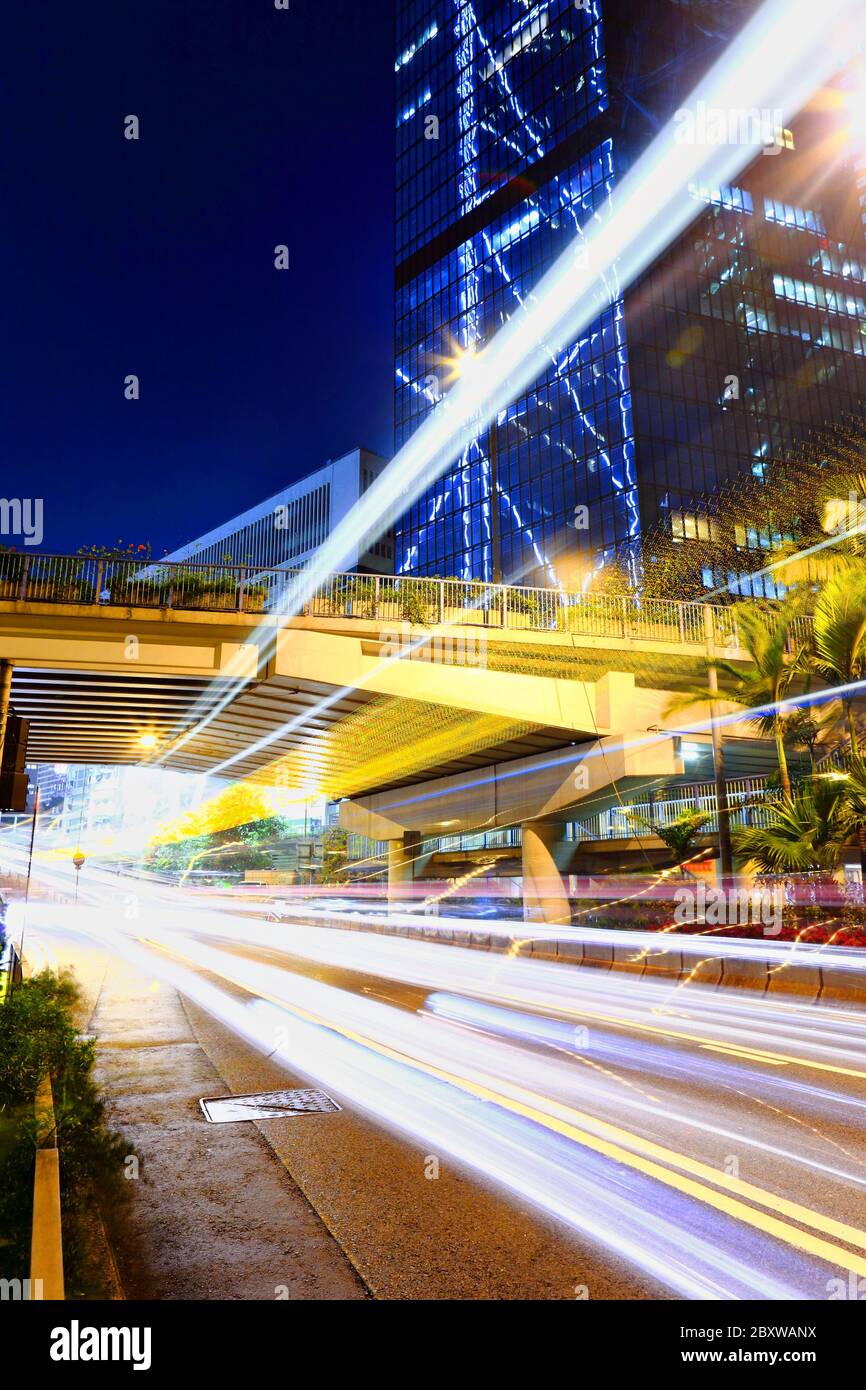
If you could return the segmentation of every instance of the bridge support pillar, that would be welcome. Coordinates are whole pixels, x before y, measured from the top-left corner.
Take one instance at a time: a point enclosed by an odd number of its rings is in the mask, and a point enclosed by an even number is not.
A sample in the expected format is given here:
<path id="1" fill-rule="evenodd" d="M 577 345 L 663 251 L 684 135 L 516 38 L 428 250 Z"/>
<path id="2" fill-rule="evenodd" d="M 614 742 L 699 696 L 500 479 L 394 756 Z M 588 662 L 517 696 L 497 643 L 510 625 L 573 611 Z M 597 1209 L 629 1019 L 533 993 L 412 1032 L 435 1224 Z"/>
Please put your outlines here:
<path id="1" fill-rule="evenodd" d="M 522 825 L 522 864 L 524 920 L 561 925 L 571 925 L 571 913 L 565 886 L 553 853 L 554 845 L 563 837 L 563 826 L 558 823 L 531 821 Z"/>
<path id="2" fill-rule="evenodd" d="M 12 662 L 4 659 L 0 663 L 0 754 L 1 756 L 5 745 L 5 735 L 7 727 L 13 669 Z"/>
<path id="3" fill-rule="evenodd" d="M 405 894 L 406 887 L 414 882 L 414 864 L 420 853 L 421 843 L 421 833 L 408 831 L 403 834 L 402 838 L 388 841 L 387 863 L 388 867 L 388 904 L 398 907 Z"/>

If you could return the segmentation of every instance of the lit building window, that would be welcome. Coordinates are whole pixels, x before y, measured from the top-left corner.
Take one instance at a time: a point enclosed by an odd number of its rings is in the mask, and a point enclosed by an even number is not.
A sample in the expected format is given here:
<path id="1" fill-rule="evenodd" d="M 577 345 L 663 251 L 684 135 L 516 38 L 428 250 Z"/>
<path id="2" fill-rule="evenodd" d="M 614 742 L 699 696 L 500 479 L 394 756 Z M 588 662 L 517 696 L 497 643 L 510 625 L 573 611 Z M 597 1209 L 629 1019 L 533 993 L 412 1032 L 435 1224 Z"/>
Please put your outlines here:
<path id="1" fill-rule="evenodd" d="M 419 39 L 408 47 L 398 58 L 395 63 L 395 72 L 399 72 L 401 68 L 410 63 L 418 52 L 422 48 L 439 33 L 438 25 L 434 23 L 421 35 Z"/>
<path id="2" fill-rule="evenodd" d="M 407 122 L 425 105 L 430 102 L 432 96 L 431 92 L 428 88 L 421 97 L 416 99 L 415 103 L 411 106 L 403 110 L 398 120 L 398 126 Z"/>
<path id="3" fill-rule="evenodd" d="M 765 196 L 764 203 L 765 220 L 797 229 L 826 235 L 826 228 L 823 219 L 820 214 L 814 211 L 787 204 Z"/>
<path id="4" fill-rule="evenodd" d="M 827 310 L 837 314 L 858 318 L 866 318 L 866 303 L 863 299 L 847 293 L 842 293 L 783 275 L 777 274 L 773 276 L 773 288 L 777 296 L 814 308 Z"/>
<path id="5" fill-rule="evenodd" d="M 719 207 L 734 211 L 752 214 L 754 210 L 752 195 L 746 190 L 732 186 L 723 186 L 719 188 L 713 189 L 701 184 L 689 183 L 689 192 L 692 196 L 710 205 Z"/>
<path id="6" fill-rule="evenodd" d="M 705 515 L 691 513 L 674 509 L 671 513 L 671 529 L 673 539 L 678 541 L 689 540 L 719 540 L 720 532 L 718 524 L 715 520 Z"/>

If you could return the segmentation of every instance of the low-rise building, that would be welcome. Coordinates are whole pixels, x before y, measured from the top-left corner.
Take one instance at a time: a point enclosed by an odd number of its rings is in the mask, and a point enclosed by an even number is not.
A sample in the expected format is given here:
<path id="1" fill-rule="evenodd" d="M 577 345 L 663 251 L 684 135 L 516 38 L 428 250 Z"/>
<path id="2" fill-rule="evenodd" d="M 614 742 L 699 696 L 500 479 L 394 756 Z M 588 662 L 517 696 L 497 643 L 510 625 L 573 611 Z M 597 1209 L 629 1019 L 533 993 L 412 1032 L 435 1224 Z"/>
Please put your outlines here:
<path id="1" fill-rule="evenodd" d="M 165 556 L 166 561 L 194 561 L 209 564 L 249 565 L 260 572 L 278 566 L 303 567 L 386 466 L 386 459 L 360 447 L 299 480 Z M 387 532 L 366 549 L 357 549 L 347 562 L 347 571 L 369 573 L 393 573 L 394 553 L 393 536 Z"/>

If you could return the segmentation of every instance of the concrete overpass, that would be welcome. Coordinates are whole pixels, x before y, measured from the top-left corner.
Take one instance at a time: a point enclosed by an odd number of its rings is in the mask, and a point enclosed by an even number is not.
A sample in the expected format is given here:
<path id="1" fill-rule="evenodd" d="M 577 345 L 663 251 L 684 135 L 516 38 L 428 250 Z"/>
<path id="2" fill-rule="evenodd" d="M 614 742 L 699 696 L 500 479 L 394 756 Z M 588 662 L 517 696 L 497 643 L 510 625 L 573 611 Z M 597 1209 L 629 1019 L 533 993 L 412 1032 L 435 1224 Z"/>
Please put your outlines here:
<path id="1" fill-rule="evenodd" d="M 616 797 L 608 786 L 569 809 L 566 819 L 556 821 L 557 835 L 551 852 L 561 875 L 582 875 L 665 867 L 672 863 L 672 852 L 651 827 L 671 825 L 684 810 L 706 815 L 706 824 L 695 836 L 695 844 L 715 856 L 718 825 L 715 781 L 694 781 L 695 760 L 690 750 L 683 774 L 641 780 L 638 786 L 618 786 Z M 451 831 L 421 837 L 415 862 L 415 881 L 474 876 L 488 866 L 484 877 L 519 877 L 522 872 L 522 831 L 519 824 L 490 829 Z M 759 770 L 773 763 L 765 740 L 740 738 L 726 741 L 727 768 L 743 774 L 726 778 L 730 824 L 765 824 L 769 802 L 779 794 L 778 780 Z M 389 840 L 372 840 L 355 831 L 349 843 L 350 862 L 386 865 Z M 707 739 L 697 769 L 712 772 L 711 747 Z M 798 776 L 807 773 L 805 762 L 792 759 L 792 772 Z"/>
<path id="2" fill-rule="evenodd" d="M 283 737 L 235 762 L 226 776 L 253 776 L 289 757 L 281 771 L 302 774 L 304 753 L 315 753 L 307 769 L 336 794 L 486 765 L 613 731 L 607 688 L 600 683 L 609 671 L 633 672 L 638 689 L 694 679 L 708 650 L 744 660 L 728 610 L 693 604 L 600 598 L 515 587 L 349 575 L 334 576 L 295 618 L 282 619 L 278 611 L 295 571 L 279 570 L 250 578 L 242 567 L 154 566 L 86 558 L 0 555 L 0 658 L 13 663 L 13 702 L 31 722 L 31 756 L 34 761 L 140 762 L 140 731 L 155 733 L 164 765 L 209 771 L 295 720 Z M 389 729 L 401 750 L 386 772 L 387 749 L 369 735 L 372 728 Z M 199 731 L 197 724 L 219 696 L 233 699 Z M 349 720 L 346 739 L 334 736 Z"/>
<path id="3" fill-rule="evenodd" d="M 678 719 L 666 712 L 678 686 L 694 683 L 709 654 L 747 663 L 730 609 L 700 604 L 616 599 L 497 585 L 352 575 L 336 575 L 290 619 L 281 615 L 295 572 L 247 573 L 242 567 L 158 566 L 63 557 L 0 556 L 0 658 L 13 666 L 12 702 L 31 722 L 30 761 L 139 763 L 143 733 L 156 738 L 155 758 L 164 767 L 271 781 L 344 799 L 341 817 L 348 830 L 391 842 L 392 880 L 405 876 L 420 836 L 521 824 L 526 879 L 542 879 L 552 866 L 550 848 L 562 825 L 583 802 L 597 811 L 624 790 L 685 775 Z"/>

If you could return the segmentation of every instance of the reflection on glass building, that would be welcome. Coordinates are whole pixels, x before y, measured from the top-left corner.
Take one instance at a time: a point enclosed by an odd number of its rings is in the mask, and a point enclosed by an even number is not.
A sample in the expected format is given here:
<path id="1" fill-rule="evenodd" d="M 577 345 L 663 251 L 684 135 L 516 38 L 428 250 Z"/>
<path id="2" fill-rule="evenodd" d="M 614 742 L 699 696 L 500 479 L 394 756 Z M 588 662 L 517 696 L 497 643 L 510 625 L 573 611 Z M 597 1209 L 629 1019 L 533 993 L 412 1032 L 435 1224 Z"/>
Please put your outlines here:
<path id="1" fill-rule="evenodd" d="M 833 114 L 805 113 L 728 189 L 692 188 L 696 222 L 625 295 L 614 279 L 606 286 L 610 305 L 577 343 L 551 355 L 547 372 L 472 442 L 455 466 L 409 510 L 398 531 L 397 572 L 572 585 L 660 519 L 685 540 L 708 527 L 702 496 L 743 471 L 758 475 L 812 430 L 856 409 L 865 394 L 866 252 L 855 170 L 828 126 Z M 647 0 L 638 7 L 621 0 L 397 0 L 397 97 L 396 445 L 402 445 L 483 345 L 520 306 L 559 252 L 605 215 L 615 184 L 755 7 L 740 0 Z"/>

